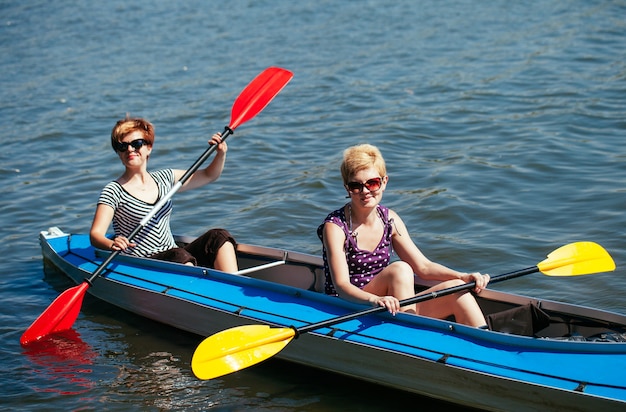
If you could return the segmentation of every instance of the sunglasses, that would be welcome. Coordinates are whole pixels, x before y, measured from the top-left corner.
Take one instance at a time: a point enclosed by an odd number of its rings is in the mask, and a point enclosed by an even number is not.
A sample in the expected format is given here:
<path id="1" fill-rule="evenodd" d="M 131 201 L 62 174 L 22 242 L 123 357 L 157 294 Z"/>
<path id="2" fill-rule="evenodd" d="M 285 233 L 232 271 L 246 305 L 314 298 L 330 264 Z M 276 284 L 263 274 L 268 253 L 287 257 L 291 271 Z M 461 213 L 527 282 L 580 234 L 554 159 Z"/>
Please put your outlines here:
<path id="1" fill-rule="evenodd" d="M 365 183 L 355 182 L 348 182 L 346 186 L 347 186 L 348 191 L 354 194 L 362 193 L 364 188 L 367 188 L 369 192 L 374 192 L 380 189 L 382 184 L 382 178 L 379 177 L 367 180 Z"/>
<path id="2" fill-rule="evenodd" d="M 137 151 L 143 146 L 148 144 L 148 142 L 144 139 L 137 139 L 130 142 L 117 142 L 114 144 L 114 148 L 116 152 L 125 152 L 127 151 L 129 146 L 131 146 Z"/>

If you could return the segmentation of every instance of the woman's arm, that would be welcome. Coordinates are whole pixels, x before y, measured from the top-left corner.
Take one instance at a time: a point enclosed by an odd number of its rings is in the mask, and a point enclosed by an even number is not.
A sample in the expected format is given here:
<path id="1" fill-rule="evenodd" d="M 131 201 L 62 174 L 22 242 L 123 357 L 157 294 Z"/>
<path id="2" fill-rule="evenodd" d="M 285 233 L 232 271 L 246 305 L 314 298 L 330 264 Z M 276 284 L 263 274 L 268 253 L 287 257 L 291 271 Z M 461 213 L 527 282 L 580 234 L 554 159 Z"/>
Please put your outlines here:
<path id="1" fill-rule="evenodd" d="M 114 211 L 112 207 L 104 204 L 98 204 L 94 216 L 90 232 L 90 239 L 92 246 L 101 249 L 108 250 L 112 250 L 113 244 L 113 240 L 107 238 L 106 234 L 112 221 Z"/>
<path id="2" fill-rule="evenodd" d="M 113 218 L 114 210 L 111 206 L 104 204 L 98 204 L 95 212 L 94 217 L 90 231 L 90 240 L 93 247 L 105 250 L 124 250 L 130 247 L 136 246 L 136 244 L 129 242 L 127 238 L 119 236 L 112 240 L 106 237 L 106 234 Z"/>
<path id="3" fill-rule="evenodd" d="M 226 153 L 228 149 L 226 142 L 222 142 L 220 133 L 214 134 L 209 142 L 210 145 L 217 145 L 216 155 L 210 164 L 204 169 L 194 172 L 181 188 L 180 192 L 197 188 L 198 188 L 217 180 L 220 177 L 225 165 L 226 157 Z M 186 171 L 177 169 L 173 171 L 177 182 L 180 180 Z"/>
<path id="4" fill-rule="evenodd" d="M 411 238 L 402 219 L 394 211 L 390 210 L 390 218 L 394 218 L 394 224 L 392 240 L 394 249 L 400 259 L 408 263 L 412 268 L 415 274 L 425 280 L 433 280 L 442 281 L 454 279 L 459 279 L 467 283 L 475 281 L 477 286 L 474 291 L 479 292 L 486 287 L 489 280 L 489 276 L 478 273 L 465 273 L 454 270 L 436 262 L 432 261 L 425 256 L 415 244 Z"/>

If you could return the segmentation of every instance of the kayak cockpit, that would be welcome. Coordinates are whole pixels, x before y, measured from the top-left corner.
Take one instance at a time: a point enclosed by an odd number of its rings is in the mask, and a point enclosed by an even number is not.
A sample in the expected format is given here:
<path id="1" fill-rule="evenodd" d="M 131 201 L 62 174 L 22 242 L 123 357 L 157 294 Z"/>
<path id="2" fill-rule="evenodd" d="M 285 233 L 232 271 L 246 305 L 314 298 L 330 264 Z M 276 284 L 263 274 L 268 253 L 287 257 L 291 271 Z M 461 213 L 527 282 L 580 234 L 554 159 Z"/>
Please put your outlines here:
<path id="1" fill-rule="evenodd" d="M 254 278 L 307 290 L 323 292 L 325 279 L 324 280 L 323 262 L 321 257 L 308 254 L 295 252 L 279 249 L 247 244 L 237 244 L 237 259 L 240 270 L 234 274 L 248 276 Z M 191 242 L 194 238 L 186 236 L 174 236 L 180 247 Z"/>

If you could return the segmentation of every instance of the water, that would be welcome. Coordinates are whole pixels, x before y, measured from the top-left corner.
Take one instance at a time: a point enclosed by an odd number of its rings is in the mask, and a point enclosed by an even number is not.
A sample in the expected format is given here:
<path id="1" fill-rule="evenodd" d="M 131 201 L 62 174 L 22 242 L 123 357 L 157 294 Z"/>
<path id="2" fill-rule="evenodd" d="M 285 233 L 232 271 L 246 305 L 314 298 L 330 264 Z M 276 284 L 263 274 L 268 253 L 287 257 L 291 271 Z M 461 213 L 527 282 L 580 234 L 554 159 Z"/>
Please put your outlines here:
<path id="1" fill-rule="evenodd" d="M 187 1 L 181 4 L 162 1 L 54 2 L 0 1 L 0 114 L 2 121 L 0 164 L 0 242 L 2 366 L 0 406 L 23 410 L 252 410 L 293 411 L 341 410 L 374 411 L 405 403 L 430 411 L 449 405 L 274 361 L 208 383 L 195 380 L 190 369 L 191 354 L 202 338 L 157 325 L 88 298 L 75 325 L 75 333 L 38 350 L 23 350 L 18 343 L 21 333 L 69 284 L 61 275 L 44 275 L 37 233 L 54 225 L 70 232 L 87 232 L 100 188 L 121 173 L 121 165 L 110 148 L 108 136 L 115 121 L 128 113 L 151 119 L 158 132 L 150 166 L 186 168 L 204 151 L 209 135 L 228 124 L 232 102 L 249 81 L 267 66 L 282 66 L 294 72 L 294 79 L 258 117 L 240 127 L 230 141 L 227 168 L 221 180 L 203 190 L 176 194 L 173 227 L 177 233 L 196 235 L 215 225 L 228 227 L 240 241 L 312 253 L 321 252 L 314 230 L 326 214 L 345 202 L 337 167 L 344 147 L 361 142 L 377 143 L 387 160 L 391 180 L 383 202 L 401 213 L 415 241 L 429 257 L 456 268 L 497 274 L 534 265 L 559 246 L 580 240 L 598 241 L 613 255 L 619 269 L 612 273 L 555 280 L 538 274 L 492 286 L 497 289 L 625 313 L 624 296 L 626 158 L 623 137 L 626 126 L 626 1 L 395 1 Z"/>

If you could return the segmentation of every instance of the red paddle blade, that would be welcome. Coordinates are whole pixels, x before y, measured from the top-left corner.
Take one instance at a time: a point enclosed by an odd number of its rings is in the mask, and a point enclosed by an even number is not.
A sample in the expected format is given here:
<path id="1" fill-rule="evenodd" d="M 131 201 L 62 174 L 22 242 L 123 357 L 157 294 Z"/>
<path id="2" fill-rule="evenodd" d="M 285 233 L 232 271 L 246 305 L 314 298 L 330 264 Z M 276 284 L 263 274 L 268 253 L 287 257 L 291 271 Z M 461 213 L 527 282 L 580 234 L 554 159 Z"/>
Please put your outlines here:
<path id="1" fill-rule="evenodd" d="M 277 67 L 269 67 L 259 74 L 240 94 L 234 102 L 231 112 L 231 119 L 229 127 L 233 131 L 241 124 L 251 119 L 264 109 L 275 96 L 283 89 L 293 76 L 293 72 Z"/>
<path id="2" fill-rule="evenodd" d="M 83 298 L 89 285 L 86 281 L 67 290 L 57 297 L 52 303 L 31 325 L 20 338 L 21 345 L 25 345 L 38 340 L 49 334 L 70 329 L 77 318 L 81 307 Z"/>

